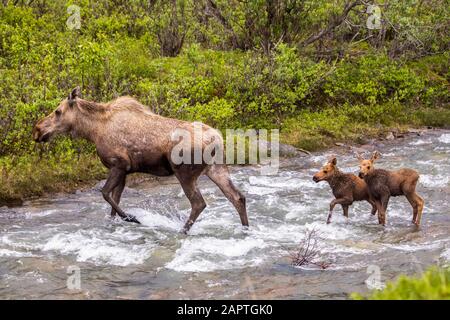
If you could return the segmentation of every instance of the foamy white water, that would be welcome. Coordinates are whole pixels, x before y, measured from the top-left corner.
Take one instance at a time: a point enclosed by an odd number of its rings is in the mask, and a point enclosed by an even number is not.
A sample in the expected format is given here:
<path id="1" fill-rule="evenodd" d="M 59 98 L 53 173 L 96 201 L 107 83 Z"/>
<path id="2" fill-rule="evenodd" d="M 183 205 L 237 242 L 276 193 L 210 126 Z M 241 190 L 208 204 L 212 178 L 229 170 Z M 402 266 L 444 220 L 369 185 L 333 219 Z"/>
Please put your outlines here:
<path id="1" fill-rule="evenodd" d="M 450 134 L 448 133 L 444 134 L 443 134 L 438 138 L 440 142 L 447 144 L 450 144 Z"/>

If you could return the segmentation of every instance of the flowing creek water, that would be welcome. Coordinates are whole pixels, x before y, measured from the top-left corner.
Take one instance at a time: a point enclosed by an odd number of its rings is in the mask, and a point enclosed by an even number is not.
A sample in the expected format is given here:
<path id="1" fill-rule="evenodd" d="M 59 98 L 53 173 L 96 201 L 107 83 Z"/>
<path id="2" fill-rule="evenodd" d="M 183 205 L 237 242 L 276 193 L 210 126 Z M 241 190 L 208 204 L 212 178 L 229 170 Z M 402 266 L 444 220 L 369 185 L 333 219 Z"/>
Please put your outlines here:
<path id="1" fill-rule="evenodd" d="M 101 184 L 90 190 L 27 201 L 22 207 L 0 209 L 0 299 L 92 298 L 97 299 L 212 299 L 216 298 L 243 299 L 296 299 L 321 298 L 344 299 L 352 292 L 368 292 L 368 282 L 379 279 L 382 283 L 394 279 L 401 273 L 416 274 L 433 264 L 448 264 L 450 255 L 450 131 L 430 130 L 420 136 L 410 136 L 392 141 L 373 142 L 382 155 L 376 167 L 393 169 L 410 166 L 421 173 L 418 191 L 426 201 L 421 229 L 417 231 L 411 223 L 412 210 L 405 197 L 392 198 L 388 211 L 386 228 L 379 226 L 376 217 L 370 215 L 370 205 L 363 201 L 350 206 L 350 219 L 344 219 L 340 206 L 336 207 L 332 223 L 326 224 L 329 203 L 333 198 L 327 182 L 313 183 L 312 176 L 332 154 L 337 155 L 340 169 L 346 172 L 357 172 L 358 163 L 351 152 L 342 147 L 319 153 L 282 160 L 278 174 L 264 177 L 256 166 L 234 167 L 231 172 L 236 185 L 246 194 L 250 224 L 250 230 L 242 230 L 238 214 L 213 183 L 205 177 L 198 182 L 208 205 L 187 237 L 179 233 L 191 208 L 178 183 L 171 178 L 144 183 L 125 189 L 121 204 L 124 210 L 137 216 L 142 225 L 110 220 L 108 206 L 99 192 Z M 318 232 L 319 259 L 332 263 L 325 271 L 317 267 L 292 267 L 289 253 L 297 247 L 307 232 L 314 229 Z M 80 270 L 80 290 L 68 289 L 67 282 L 71 268 Z M 374 146 L 366 146 L 370 152 Z"/>

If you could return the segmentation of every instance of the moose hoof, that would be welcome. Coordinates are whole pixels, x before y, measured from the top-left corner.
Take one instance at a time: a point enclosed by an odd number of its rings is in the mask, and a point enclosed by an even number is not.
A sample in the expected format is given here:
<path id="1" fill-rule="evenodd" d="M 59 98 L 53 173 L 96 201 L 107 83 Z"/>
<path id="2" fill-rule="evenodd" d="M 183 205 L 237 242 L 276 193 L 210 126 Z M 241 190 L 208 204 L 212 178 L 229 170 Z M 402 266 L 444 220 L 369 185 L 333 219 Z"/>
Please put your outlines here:
<path id="1" fill-rule="evenodd" d="M 137 223 L 137 224 L 141 224 L 137 219 L 137 218 L 131 215 L 127 215 L 124 219 L 123 217 L 123 221 Z"/>

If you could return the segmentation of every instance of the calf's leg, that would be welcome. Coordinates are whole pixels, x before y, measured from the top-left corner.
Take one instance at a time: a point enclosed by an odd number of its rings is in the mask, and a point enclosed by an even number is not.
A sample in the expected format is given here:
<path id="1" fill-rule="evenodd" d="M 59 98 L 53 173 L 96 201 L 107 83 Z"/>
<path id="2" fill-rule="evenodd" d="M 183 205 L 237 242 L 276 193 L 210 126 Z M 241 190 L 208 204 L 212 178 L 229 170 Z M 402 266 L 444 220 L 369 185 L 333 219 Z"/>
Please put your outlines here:
<path id="1" fill-rule="evenodd" d="M 370 199 L 368 200 L 367 200 L 371 205 L 372 206 L 371 215 L 375 215 L 377 211 L 377 207 L 374 200 Z"/>
<path id="2" fill-rule="evenodd" d="M 377 209 L 378 215 L 377 214 L 379 224 L 385 225 L 383 224 L 383 220 L 382 218 L 384 214 L 384 211 L 383 206 L 380 200 L 373 200 L 375 201 L 375 205 Z"/>
<path id="3" fill-rule="evenodd" d="M 384 227 L 386 223 L 386 214 L 389 201 L 390 197 L 388 194 L 381 196 L 382 211 L 383 210 L 381 214 L 382 224 Z"/>
<path id="4" fill-rule="evenodd" d="M 350 205 L 342 205 L 343 211 L 343 215 L 347 218 L 348 218 L 349 206 Z"/>
<path id="5" fill-rule="evenodd" d="M 416 196 L 418 203 L 418 212 L 417 217 L 415 223 L 418 226 L 420 226 L 423 210 L 424 205 L 424 201 L 416 192 Z"/>
<path id="6" fill-rule="evenodd" d="M 113 167 L 110 171 L 108 178 L 102 190 L 102 194 L 104 198 L 124 221 L 132 222 L 136 223 L 140 223 L 135 217 L 131 215 L 127 215 L 118 205 L 115 200 L 111 196 L 111 192 L 124 181 L 126 174 L 125 170 L 119 168 Z"/>
<path id="7" fill-rule="evenodd" d="M 245 197 L 234 185 L 231 180 L 227 167 L 224 165 L 214 164 L 216 165 L 211 166 L 205 174 L 217 185 L 227 198 L 233 205 L 237 211 L 240 217 L 241 223 L 243 226 L 247 227 L 249 226 L 246 208 L 246 201 Z"/>
<path id="8" fill-rule="evenodd" d="M 334 199 L 330 204 L 330 208 L 329 213 L 327 219 L 327 223 L 328 225 L 331 221 L 331 219 L 334 207 L 338 204 L 341 204 L 342 206 L 346 205 L 348 206 L 352 204 L 353 200 L 354 199 L 346 198 L 341 198 L 337 199 Z"/>
<path id="9" fill-rule="evenodd" d="M 413 216 L 412 223 L 416 224 L 418 226 L 420 225 L 423 208 L 424 204 L 424 200 L 415 192 L 406 195 L 407 198 L 413 209 Z"/>

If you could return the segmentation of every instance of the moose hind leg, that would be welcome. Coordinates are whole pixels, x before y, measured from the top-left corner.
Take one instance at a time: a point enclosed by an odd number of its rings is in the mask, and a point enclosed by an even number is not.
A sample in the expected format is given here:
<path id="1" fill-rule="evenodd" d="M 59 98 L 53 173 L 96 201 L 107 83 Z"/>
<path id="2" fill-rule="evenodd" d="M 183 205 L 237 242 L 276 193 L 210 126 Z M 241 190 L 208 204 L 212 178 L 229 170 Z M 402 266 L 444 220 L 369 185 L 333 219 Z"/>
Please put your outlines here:
<path id="1" fill-rule="evenodd" d="M 219 188 L 227 198 L 233 205 L 237 211 L 240 217 L 241 223 L 243 226 L 247 227 L 249 226 L 247 213 L 246 208 L 246 199 L 244 195 L 235 187 L 231 180 L 227 167 L 224 165 L 218 165 L 216 164 L 209 168 L 206 174 Z"/>
<path id="2" fill-rule="evenodd" d="M 141 223 L 134 216 L 128 215 L 120 208 L 116 202 L 111 196 L 112 191 L 123 181 L 126 175 L 125 171 L 115 167 L 111 169 L 108 179 L 102 189 L 102 194 L 104 198 L 124 221 L 137 223 Z"/>
<path id="3" fill-rule="evenodd" d="M 413 210 L 413 212 L 412 223 L 416 224 L 416 220 L 418 212 L 418 204 L 416 200 L 415 195 L 414 193 L 410 193 L 405 195 Z"/>
<path id="4" fill-rule="evenodd" d="M 418 214 L 416 220 L 416 225 L 419 226 L 420 226 L 421 221 L 423 212 L 424 205 L 424 201 L 422 197 L 420 197 L 416 192 L 416 196 L 419 203 L 418 212 Z"/>
<path id="5" fill-rule="evenodd" d="M 419 226 L 421 221 L 423 208 L 424 206 L 424 200 L 416 193 L 411 194 L 413 195 L 407 195 L 407 198 L 413 208 L 413 218 L 412 222 L 418 226 Z"/>
<path id="6" fill-rule="evenodd" d="M 183 228 L 182 232 L 186 234 L 195 222 L 200 214 L 206 207 L 206 202 L 197 186 L 197 176 L 193 176 L 189 177 L 188 175 L 184 176 L 176 173 L 175 174 L 180 182 L 182 188 L 186 196 L 191 204 L 191 213 Z"/>

